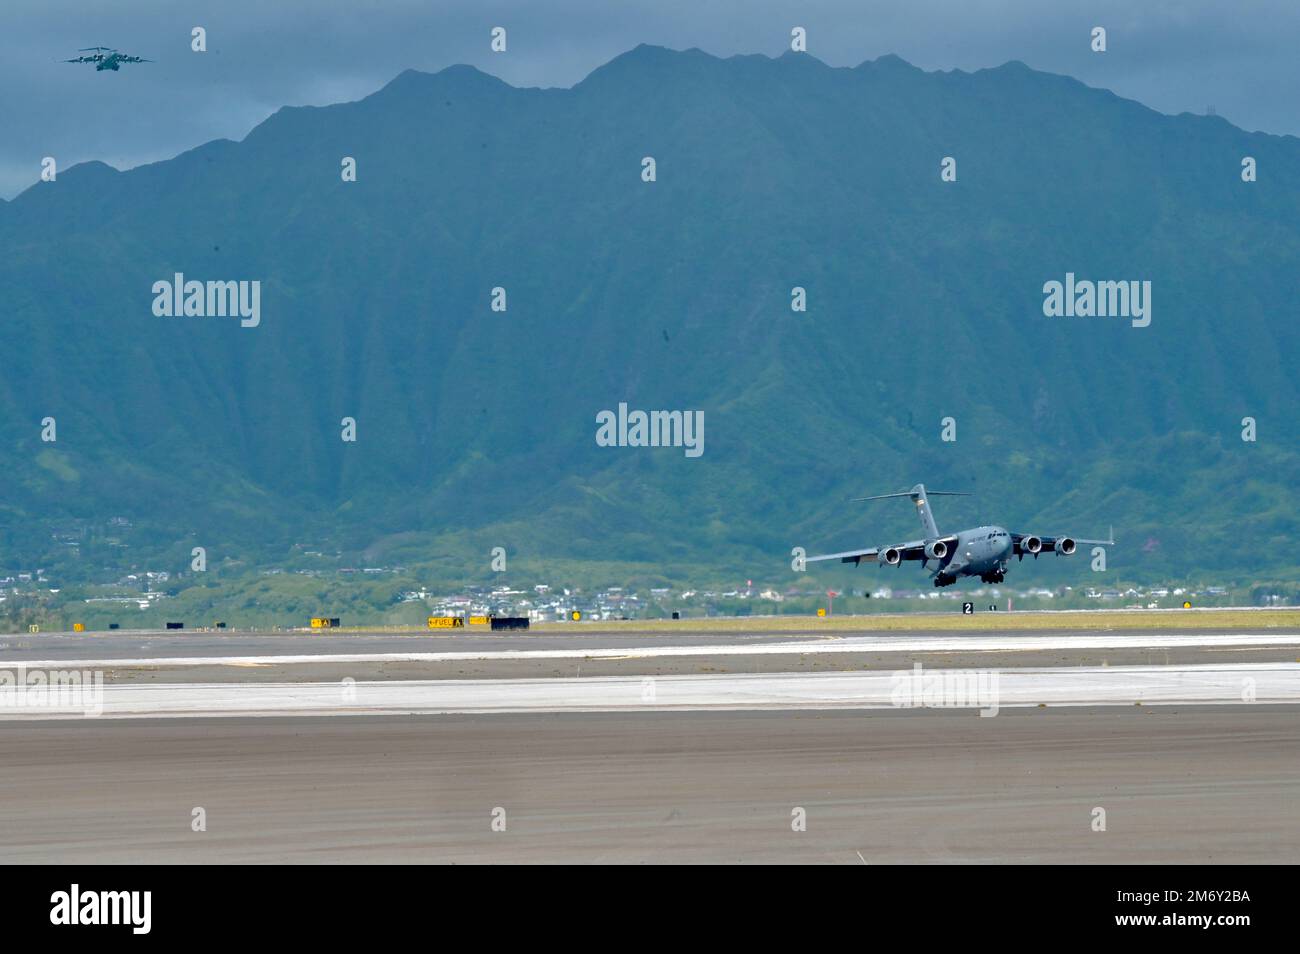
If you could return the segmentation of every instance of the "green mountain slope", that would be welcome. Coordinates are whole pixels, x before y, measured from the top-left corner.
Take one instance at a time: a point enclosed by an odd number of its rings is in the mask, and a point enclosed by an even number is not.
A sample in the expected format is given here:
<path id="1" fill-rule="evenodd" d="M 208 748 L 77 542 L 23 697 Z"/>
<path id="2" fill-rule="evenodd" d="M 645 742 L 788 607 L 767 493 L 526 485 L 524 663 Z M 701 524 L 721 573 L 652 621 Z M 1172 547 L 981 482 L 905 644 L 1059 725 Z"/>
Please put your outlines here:
<path id="1" fill-rule="evenodd" d="M 938 513 L 949 527 L 987 519 L 1020 528 L 1120 536 L 1111 564 L 1140 575 L 1283 573 L 1292 567 L 1300 481 L 1297 300 L 1300 276 L 1300 139 L 1246 133 L 1215 117 L 1164 116 L 1106 92 L 1014 63 L 975 73 L 924 73 L 893 57 L 835 70 L 808 56 L 730 58 L 639 46 L 568 90 L 516 89 L 468 67 L 403 75 L 359 103 L 281 110 L 238 143 L 220 141 L 124 174 L 93 162 L 67 171 L 0 208 L 0 297 L 7 309 L 0 379 L 0 565 L 48 564 L 91 575 L 114 562 L 183 561 L 196 542 L 218 558 L 272 563 L 296 541 L 384 560 L 484 568 L 491 545 L 535 561 L 613 562 L 755 576 L 787 572 L 791 545 L 822 551 L 915 536 L 907 508 L 845 503 L 849 496 L 926 484 L 979 493 Z M 597 447 L 595 414 L 623 402 L 640 409 L 702 409 L 706 452 Z M 261 323 L 153 315 L 151 285 L 178 272 L 192 279 L 261 281 Z M 1043 316 L 1043 282 L 1079 278 L 1152 281 L 1153 322 Z M 111 516 L 130 519 L 129 552 L 102 546 Z M 793 285 L 808 289 L 808 313 L 790 312 Z M 1240 181 L 1242 156 L 1258 160 L 1259 182 Z M 957 158 L 958 181 L 940 182 L 942 157 Z M 489 309 L 492 287 L 507 288 L 508 312 Z M 1242 417 L 1258 419 L 1258 442 L 1240 440 Z M 658 181 L 641 182 L 641 157 L 656 157 Z M 357 443 L 339 440 L 342 417 L 357 419 Z M 342 157 L 357 159 L 358 182 L 340 181 Z M 44 417 L 57 418 L 58 443 L 40 441 Z M 957 419 L 957 442 L 939 440 L 943 417 Z M 1085 577 L 1084 560 L 1044 575 Z"/>

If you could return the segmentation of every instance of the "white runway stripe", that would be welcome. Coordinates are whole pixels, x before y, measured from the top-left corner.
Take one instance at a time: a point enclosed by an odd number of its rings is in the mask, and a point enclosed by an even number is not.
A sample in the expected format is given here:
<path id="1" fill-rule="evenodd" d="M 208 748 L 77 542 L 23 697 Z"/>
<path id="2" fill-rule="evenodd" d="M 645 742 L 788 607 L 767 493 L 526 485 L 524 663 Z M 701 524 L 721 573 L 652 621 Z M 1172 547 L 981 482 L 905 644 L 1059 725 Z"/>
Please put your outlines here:
<path id="1" fill-rule="evenodd" d="M 647 646 L 632 648 L 602 648 L 523 650 L 482 650 L 463 652 L 345 653 L 222 656 L 134 657 L 78 660 L 30 660 L 0 658 L 0 669 L 22 665 L 32 669 L 113 669 L 143 667 L 282 665 L 322 663 L 442 662 L 497 660 L 607 659 L 738 655 L 743 656 L 891 652 L 995 652 L 1018 651 L 1203 647 L 1235 648 L 1293 645 L 1300 647 L 1300 633 L 1226 634 L 1145 634 L 1141 632 L 1107 632 L 1082 634 L 1036 635 L 872 636 L 784 643 Z"/>
<path id="2" fill-rule="evenodd" d="M 490 680 L 401 681 L 257 684 L 217 683 L 154 685 L 110 684 L 102 687 L 103 718 L 432 713 L 529 713 L 619 711 L 862 709 L 898 709 L 900 699 L 978 709 L 1034 706 L 1288 703 L 1300 703 L 1300 663 L 1178 666 L 1029 668 L 994 671 L 925 669 L 919 678 L 913 670 L 840 673 L 774 674 L 722 674 L 661 677 L 615 677 Z M 84 718 L 82 706 L 63 713 L 36 705 L 16 706 L 0 692 L 0 718 Z"/>

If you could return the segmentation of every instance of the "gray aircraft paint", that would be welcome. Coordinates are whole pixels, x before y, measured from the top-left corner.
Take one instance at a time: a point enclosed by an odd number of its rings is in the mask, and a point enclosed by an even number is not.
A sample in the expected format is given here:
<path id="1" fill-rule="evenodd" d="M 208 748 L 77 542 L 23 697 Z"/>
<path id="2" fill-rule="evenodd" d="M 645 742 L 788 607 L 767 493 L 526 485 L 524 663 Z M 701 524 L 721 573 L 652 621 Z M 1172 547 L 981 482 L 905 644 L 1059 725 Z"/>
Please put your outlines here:
<path id="1" fill-rule="evenodd" d="M 940 533 L 929 502 L 929 496 L 962 496 L 967 494 L 942 491 L 927 491 L 923 484 L 917 483 L 909 491 L 855 499 L 859 501 L 909 497 L 915 505 L 924 535 L 922 539 L 892 545 L 807 557 L 805 563 L 838 559 L 842 562 L 858 564 L 864 561 L 901 565 L 905 561 L 920 561 L 924 569 L 932 561 L 937 564 L 932 573 L 935 587 L 950 585 L 962 576 L 976 576 L 990 583 L 1002 582 L 1011 558 L 1050 552 L 1067 556 L 1075 553 L 1078 544 L 1114 545 L 1113 532 L 1108 540 L 1079 539 L 1063 535 L 1043 535 L 1013 532 L 994 524 L 964 530 L 946 536 Z"/>

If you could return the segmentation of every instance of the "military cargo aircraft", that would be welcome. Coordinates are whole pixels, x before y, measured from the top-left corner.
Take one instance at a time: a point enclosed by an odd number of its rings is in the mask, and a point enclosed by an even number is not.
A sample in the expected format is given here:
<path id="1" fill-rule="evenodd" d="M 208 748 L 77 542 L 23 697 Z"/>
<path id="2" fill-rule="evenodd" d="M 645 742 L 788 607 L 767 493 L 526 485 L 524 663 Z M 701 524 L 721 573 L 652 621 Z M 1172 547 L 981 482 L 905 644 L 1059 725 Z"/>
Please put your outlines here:
<path id="1" fill-rule="evenodd" d="M 154 62 L 134 55 L 122 54 L 111 48 L 99 47 L 79 49 L 82 54 L 90 54 L 63 61 L 69 63 L 83 63 L 92 62 L 96 64 L 96 71 L 102 71 L 107 70 L 118 71 L 123 63 L 129 64 L 133 63 Z"/>
<path id="2" fill-rule="evenodd" d="M 1008 562 L 1013 555 L 1022 560 L 1026 554 L 1036 557 L 1046 552 L 1067 556 L 1075 553 L 1078 545 L 1114 545 L 1113 527 L 1107 540 L 1079 539 L 1064 535 L 1044 535 L 1010 532 L 999 526 L 983 526 L 947 535 L 939 533 L 927 496 L 969 496 L 965 493 L 926 491 L 923 484 L 917 484 L 908 491 L 854 499 L 860 501 L 910 497 L 916 507 L 925 536 L 921 539 L 893 545 L 808 557 L 806 562 L 833 560 L 859 565 L 865 561 L 896 567 L 905 561 L 920 561 L 923 569 L 933 560 L 936 568 L 931 571 L 935 588 L 950 585 L 963 576 L 977 576 L 986 583 L 1000 583 L 1004 580 Z"/>

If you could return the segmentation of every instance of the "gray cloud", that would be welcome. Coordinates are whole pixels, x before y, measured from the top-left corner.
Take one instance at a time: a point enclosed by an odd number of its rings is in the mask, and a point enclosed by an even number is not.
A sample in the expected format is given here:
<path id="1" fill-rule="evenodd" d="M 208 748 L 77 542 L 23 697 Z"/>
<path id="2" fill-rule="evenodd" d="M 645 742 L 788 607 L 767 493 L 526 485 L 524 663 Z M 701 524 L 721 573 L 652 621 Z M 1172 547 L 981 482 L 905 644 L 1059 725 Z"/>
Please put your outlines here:
<path id="1" fill-rule="evenodd" d="M 42 156 L 55 155 L 62 169 L 91 158 L 122 168 L 169 157 L 217 137 L 238 139 L 282 105 L 325 104 L 367 96 L 407 67 L 435 71 L 455 63 L 469 63 L 519 86 L 569 86 L 606 61 L 643 41 L 677 48 L 698 47 L 718 55 L 783 52 L 794 24 L 809 29 L 810 53 L 833 65 L 848 66 L 892 52 L 925 69 L 980 69 L 1018 58 L 1036 69 L 1065 73 L 1168 113 L 1214 109 L 1245 129 L 1300 135 L 1294 94 L 1300 69 L 1292 44 L 1300 23 L 1300 5 L 1278 0 L 1223 4 L 1215 0 L 1133 2 L 1129 0 L 1005 0 L 983 3 L 960 0 L 816 0 L 799 4 L 757 0 L 494 0 L 479 3 L 420 0 L 231 0 L 180 4 L 172 0 L 124 0 L 114 4 L 5 0 L 5 29 L 0 32 L 0 132 L 0 194 L 9 198 L 36 180 Z M 60 62 L 85 46 L 99 43 L 159 61 L 108 73 Z M 509 30 L 509 53 L 491 54 L 488 30 L 497 24 Z M 1110 52 L 1094 55 L 1087 44 L 1094 25 L 1108 28 Z M 190 52 L 190 29 L 198 24 L 208 29 L 208 54 Z"/>

